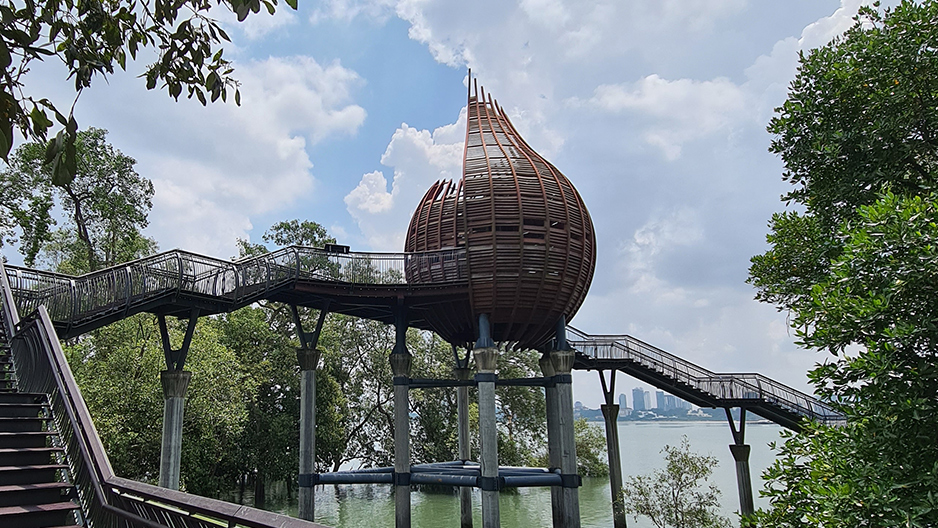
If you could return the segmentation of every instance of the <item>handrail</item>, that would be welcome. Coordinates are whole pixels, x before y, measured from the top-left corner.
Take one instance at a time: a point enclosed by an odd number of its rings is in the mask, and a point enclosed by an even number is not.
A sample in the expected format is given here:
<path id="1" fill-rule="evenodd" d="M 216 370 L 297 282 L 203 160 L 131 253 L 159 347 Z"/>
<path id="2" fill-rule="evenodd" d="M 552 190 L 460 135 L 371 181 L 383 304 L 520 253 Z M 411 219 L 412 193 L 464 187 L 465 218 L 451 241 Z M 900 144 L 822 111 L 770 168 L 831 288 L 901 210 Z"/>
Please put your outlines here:
<path id="1" fill-rule="evenodd" d="M 404 284 L 439 285 L 466 280 L 465 249 L 448 249 L 436 251 L 407 253 L 335 253 L 316 248 L 290 246 L 276 251 L 232 262 L 176 249 L 76 277 L 47 271 L 10 266 L 4 274 L 10 282 L 18 309 L 26 314 L 45 304 L 53 320 L 66 326 L 65 335 L 69 335 L 72 327 L 100 314 L 120 311 L 125 314 L 160 297 L 177 299 L 183 295 L 209 299 L 232 309 L 252 303 L 299 280 L 310 280 L 353 285 L 397 285 Z"/>
<path id="2" fill-rule="evenodd" d="M 705 394 L 713 401 L 732 403 L 736 406 L 742 401 L 750 400 L 755 405 L 766 403 L 776 406 L 788 412 L 824 423 L 841 424 L 845 418 L 830 406 L 811 396 L 758 373 L 715 373 L 626 334 L 614 335 L 591 335 L 567 325 L 567 331 L 571 336 L 568 340 L 571 346 L 592 359 L 607 360 L 628 360 L 645 369 L 654 371 L 672 380 L 680 382 Z"/>
<path id="3" fill-rule="evenodd" d="M 119 478 L 114 474 L 83 399 L 67 363 L 48 313 L 43 306 L 17 323 L 18 313 L 12 302 L 12 293 L 2 262 L 0 262 L 0 301 L 2 305 L 4 330 L 10 339 L 19 390 L 47 394 L 53 420 L 58 430 L 65 453 L 72 482 L 76 487 L 80 510 L 91 527 L 124 528 L 172 528 L 183 526 L 194 528 L 244 527 L 249 528 L 323 528 L 321 525 L 277 514 Z"/>

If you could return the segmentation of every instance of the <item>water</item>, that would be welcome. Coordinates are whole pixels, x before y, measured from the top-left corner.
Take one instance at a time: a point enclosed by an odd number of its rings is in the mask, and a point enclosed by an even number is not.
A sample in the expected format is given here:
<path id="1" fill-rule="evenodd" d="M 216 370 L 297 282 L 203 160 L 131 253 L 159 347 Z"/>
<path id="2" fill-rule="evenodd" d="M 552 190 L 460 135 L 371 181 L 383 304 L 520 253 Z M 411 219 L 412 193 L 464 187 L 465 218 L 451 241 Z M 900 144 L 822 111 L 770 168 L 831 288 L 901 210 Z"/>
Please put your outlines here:
<path id="1" fill-rule="evenodd" d="M 730 518 L 738 526 L 737 510 L 739 505 L 734 463 L 727 446 L 733 441 L 728 425 L 724 422 L 618 422 L 624 476 L 646 474 L 664 466 L 661 450 L 665 444 L 678 446 L 684 434 L 689 438 L 692 451 L 717 457 L 720 462 L 711 479 L 722 492 L 722 514 Z M 316 522 L 338 528 L 394 527 L 394 502 L 388 485 L 345 485 L 341 486 L 319 486 L 316 491 Z M 500 505 L 502 526 L 513 528 L 540 528 L 551 524 L 549 488 L 524 488 L 513 494 L 501 494 Z M 421 528 L 447 528 L 458 526 L 459 507 L 456 495 L 414 492 L 412 496 L 412 525 Z M 612 528 L 611 499 L 607 478 L 585 478 L 579 492 L 582 528 Z M 779 426 L 767 423 L 748 423 L 746 427 L 746 442 L 752 446 L 750 458 L 756 508 L 767 504 L 757 496 L 762 487 L 761 473 L 775 459 L 767 443 L 778 440 Z M 269 504 L 270 509 L 296 516 L 297 506 L 295 501 Z M 474 526 L 481 526 L 481 495 L 478 489 L 473 491 Z M 630 515 L 628 522 L 629 528 L 650 528 L 654 526 L 646 519 L 634 520 Z"/>

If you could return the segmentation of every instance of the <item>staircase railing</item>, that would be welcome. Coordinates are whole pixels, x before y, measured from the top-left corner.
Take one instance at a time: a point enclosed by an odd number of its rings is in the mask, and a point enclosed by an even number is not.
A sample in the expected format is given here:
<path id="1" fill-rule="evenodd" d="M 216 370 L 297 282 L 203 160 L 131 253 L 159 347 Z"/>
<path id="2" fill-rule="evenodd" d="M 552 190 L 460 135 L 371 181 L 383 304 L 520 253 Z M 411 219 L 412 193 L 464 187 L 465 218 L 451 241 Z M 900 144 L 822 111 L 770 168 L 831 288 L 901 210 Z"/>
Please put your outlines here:
<path id="1" fill-rule="evenodd" d="M 313 528 L 321 525 L 247 507 L 157 487 L 118 477 L 114 474 L 85 404 L 62 351 L 47 310 L 43 305 L 20 321 L 2 262 L 0 265 L 0 302 L 2 306 L 2 323 L 11 341 L 19 391 L 47 393 L 54 423 L 57 427 L 84 518 L 95 528 L 217 528 L 221 527 L 280 528 Z"/>
<path id="2" fill-rule="evenodd" d="M 795 414 L 824 423 L 835 424 L 842 423 L 844 417 L 828 405 L 811 396 L 758 373 L 715 373 L 628 335 L 589 335 L 573 327 L 567 326 L 569 344 L 589 358 L 604 360 L 626 360 L 642 368 L 656 371 L 661 375 L 684 384 L 708 395 L 712 400 L 737 403 L 747 400 L 771 404 Z"/>
<path id="3" fill-rule="evenodd" d="M 242 306 L 263 298 L 272 291 L 298 280 L 314 280 L 349 284 L 394 285 L 415 282 L 428 285 L 449 283 L 465 280 L 465 250 L 457 249 L 402 254 L 388 253 L 337 253 L 315 248 L 291 246 L 273 252 L 236 261 L 227 261 L 179 250 L 169 251 L 77 277 L 45 271 L 9 266 L 6 275 L 15 293 L 16 304 L 22 313 L 29 313 L 44 305 L 54 321 L 74 324 L 103 313 L 118 311 L 132 312 L 134 308 L 158 298 L 184 295 L 200 297 L 235 306 Z"/>

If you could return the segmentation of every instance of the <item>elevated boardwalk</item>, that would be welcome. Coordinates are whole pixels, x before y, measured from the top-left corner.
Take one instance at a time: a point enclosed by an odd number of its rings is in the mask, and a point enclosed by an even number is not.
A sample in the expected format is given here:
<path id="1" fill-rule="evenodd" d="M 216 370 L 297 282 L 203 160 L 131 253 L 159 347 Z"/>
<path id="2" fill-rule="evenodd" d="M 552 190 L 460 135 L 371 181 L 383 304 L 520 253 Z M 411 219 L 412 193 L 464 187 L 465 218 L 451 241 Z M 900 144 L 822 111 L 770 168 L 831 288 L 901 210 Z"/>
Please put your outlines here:
<path id="1" fill-rule="evenodd" d="M 466 320 L 471 320 L 468 305 L 468 277 L 464 249 L 404 254 L 376 253 L 339 253 L 297 246 L 232 262 L 178 250 L 170 251 L 79 277 L 6 265 L 6 272 L 19 313 L 27 314 L 45 304 L 60 339 L 74 337 L 134 314 L 142 312 L 187 317 L 195 310 L 201 315 L 229 312 L 262 300 L 282 302 L 371 319 L 393 325 L 395 306 L 404 302 L 412 315 L 407 325 L 427 330 L 435 330 L 421 314 L 444 307 L 451 313 L 466 312 Z M 797 429 L 803 417 L 835 425 L 843 418 L 819 400 L 758 373 L 715 373 L 628 335 L 590 335 L 568 326 L 569 343 L 577 350 L 576 370 L 618 370 L 701 407 L 743 407 L 786 428 Z"/>

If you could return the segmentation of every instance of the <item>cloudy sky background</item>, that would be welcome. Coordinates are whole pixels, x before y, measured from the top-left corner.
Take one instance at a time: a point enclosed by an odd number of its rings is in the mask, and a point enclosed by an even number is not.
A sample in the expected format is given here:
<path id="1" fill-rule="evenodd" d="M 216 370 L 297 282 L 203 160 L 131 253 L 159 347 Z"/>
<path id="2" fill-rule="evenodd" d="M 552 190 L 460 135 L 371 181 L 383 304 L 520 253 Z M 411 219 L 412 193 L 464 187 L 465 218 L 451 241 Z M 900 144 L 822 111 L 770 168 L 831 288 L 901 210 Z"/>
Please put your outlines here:
<path id="1" fill-rule="evenodd" d="M 806 370 L 824 357 L 795 347 L 783 314 L 752 300 L 753 290 L 745 283 L 750 256 L 764 251 L 767 219 L 782 207 L 781 161 L 766 151 L 771 138 L 764 129 L 796 71 L 798 52 L 823 44 L 850 26 L 859 0 L 518 0 L 329 0 L 300 2 L 300 10 L 251 17 L 245 25 L 220 12 L 234 43 L 225 49 L 242 84 L 242 104 L 201 105 L 188 99 L 175 103 L 163 92 L 147 90 L 139 75 L 147 58 L 84 93 L 75 112 L 81 125 L 108 129 L 111 143 L 138 161 L 137 172 L 153 180 L 156 190 L 148 233 L 166 250 L 176 247 L 225 258 L 236 254 L 236 238 L 256 240 L 275 221 L 297 218 L 318 221 L 343 243 L 359 251 L 400 251 L 409 216 L 433 180 L 460 177 L 467 67 L 498 100 L 527 141 L 568 176 L 583 196 L 598 231 L 598 263 L 590 294 L 572 324 L 590 333 L 628 333 L 715 371 L 760 372 L 806 391 Z M 35 68 L 29 80 L 32 94 L 51 96 L 66 108 L 71 99 L 62 68 L 48 63 Z M 602 399 L 595 373 L 578 373 L 574 397 L 596 408 Z M 616 389 L 627 394 L 638 383 L 622 376 Z"/>

